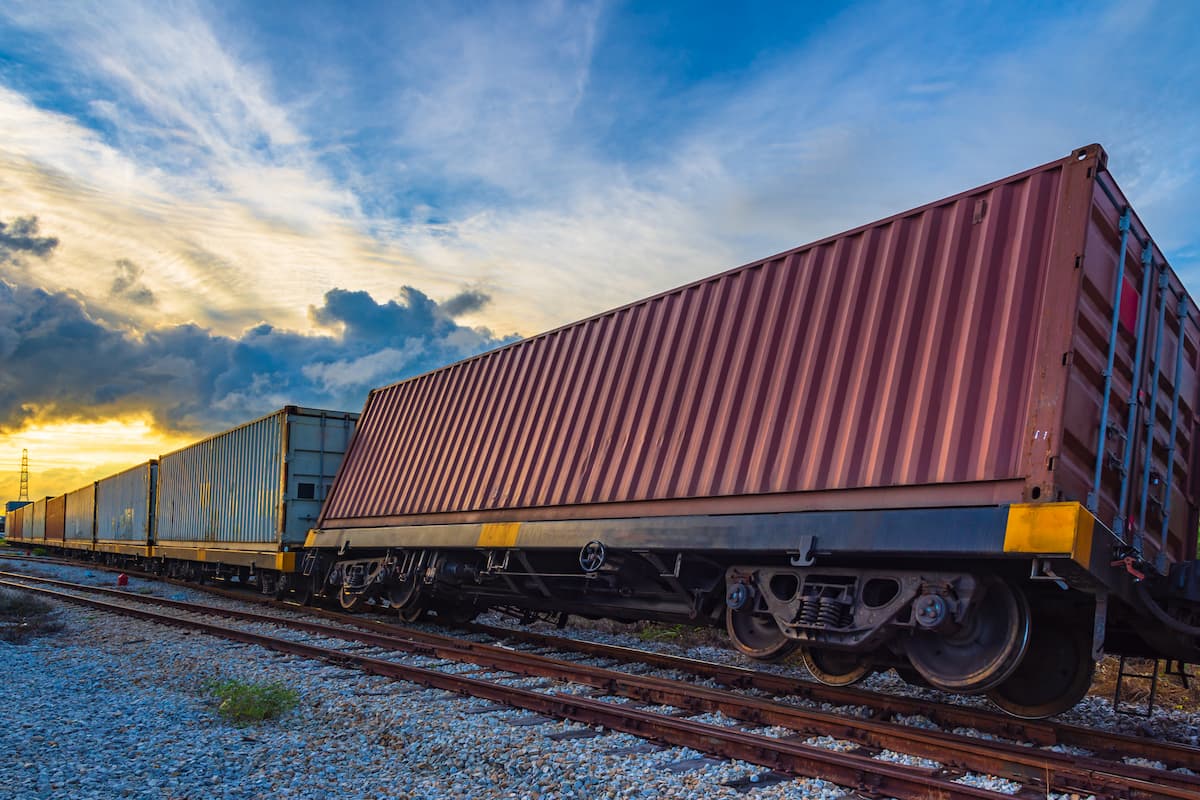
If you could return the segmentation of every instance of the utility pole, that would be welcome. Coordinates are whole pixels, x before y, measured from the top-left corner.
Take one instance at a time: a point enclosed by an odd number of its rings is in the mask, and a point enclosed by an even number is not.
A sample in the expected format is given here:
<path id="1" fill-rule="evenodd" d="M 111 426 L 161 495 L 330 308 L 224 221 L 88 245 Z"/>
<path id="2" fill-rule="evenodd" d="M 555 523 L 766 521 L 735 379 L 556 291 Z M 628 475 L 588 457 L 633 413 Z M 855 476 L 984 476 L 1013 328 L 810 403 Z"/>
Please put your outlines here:
<path id="1" fill-rule="evenodd" d="M 22 453 L 18 501 L 29 501 L 29 474 L 28 453 L 28 449 L 23 449 Z"/>

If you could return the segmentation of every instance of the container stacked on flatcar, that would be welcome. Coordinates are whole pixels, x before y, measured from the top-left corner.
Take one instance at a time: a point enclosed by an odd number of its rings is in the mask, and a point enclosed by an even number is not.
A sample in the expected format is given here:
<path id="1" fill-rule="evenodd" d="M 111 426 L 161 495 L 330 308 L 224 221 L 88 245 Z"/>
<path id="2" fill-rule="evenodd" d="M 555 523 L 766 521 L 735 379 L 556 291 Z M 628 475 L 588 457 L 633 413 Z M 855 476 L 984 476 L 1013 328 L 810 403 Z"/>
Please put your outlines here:
<path id="1" fill-rule="evenodd" d="M 158 461 L 151 460 L 96 482 L 96 523 L 95 548 L 98 552 L 143 558 L 150 557 L 153 540 L 153 514 Z"/>
<path id="2" fill-rule="evenodd" d="M 29 512 L 30 503 L 26 501 L 8 501 L 6 505 L 6 539 L 11 542 L 21 542 L 25 537 L 26 518 Z"/>
<path id="3" fill-rule="evenodd" d="M 46 510 L 48 497 L 34 502 L 27 507 L 28 511 L 25 517 L 24 534 L 23 539 L 34 544 L 44 544 L 46 540 Z"/>
<path id="4" fill-rule="evenodd" d="M 66 518 L 66 495 L 61 495 L 56 497 L 48 498 L 46 502 L 45 533 L 46 544 L 60 547 L 63 546 Z"/>
<path id="5" fill-rule="evenodd" d="M 325 553 L 328 581 L 347 605 L 380 594 L 414 615 L 429 606 L 453 616 L 494 604 L 615 617 L 724 622 L 736 645 L 753 656 L 777 659 L 799 645 L 812 672 L 830 683 L 848 683 L 879 667 L 897 666 L 942 689 L 988 695 L 1013 713 L 1035 716 L 1060 710 L 1083 696 L 1098 648 L 1200 661 L 1198 638 L 1179 618 L 1200 607 L 1200 580 L 1195 575 L 1198 476 L 1194 446 L 1200 342 L 1197 308 L 1111 176 L 1103 149 L 1093 144 L 1049 164 L 370 393 L 352 446 L 308 545 Z M 1132 578 L 1147 573 L 1153 597 Z"/>
<path id="6" fill-rule="evenodd" d="M 323 501 L 352 436 L 357 414 L 291 406 L 159 458 L 155 510 L 154 555 L 161 558 L 291 573 L 296 567 L 296 552 L 315 523 Z"/>
<path id="7" fill-rule="evenodd" d="M 69 549 L 92 550 L 94 545 L 96 510 L 96 484 L 92 483 L 65 495 L 65 517 L 63 546 Z"/>

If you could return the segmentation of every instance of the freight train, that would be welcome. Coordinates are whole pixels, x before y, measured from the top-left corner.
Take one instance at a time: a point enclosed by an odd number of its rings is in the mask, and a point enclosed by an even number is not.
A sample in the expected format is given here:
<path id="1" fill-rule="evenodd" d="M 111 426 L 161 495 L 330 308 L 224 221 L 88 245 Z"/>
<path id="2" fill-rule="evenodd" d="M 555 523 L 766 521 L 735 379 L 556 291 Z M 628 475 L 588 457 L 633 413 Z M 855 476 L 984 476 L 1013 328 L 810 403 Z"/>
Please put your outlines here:
<path id="1" fill-rule="evenodd" d="M 327 494 L 322 469 L 311 499 L 323 498 L 315 524 L 300 538 L 289 514 L 300 489 L 214 501 L 214 478 L 202 469 L 172 473 L 173 509 L 208 506 L 213 516 L 173 514 L 170 535 L 139 532 L 138 557 L 196 577 L 234 568 L 258 575 L 263 589 L 327 597 L 349 608 L 386 604 L 410 621 L 429 611 L 455 621 L 489 608 L 517 609 L 529 617 L 566 614 L 724 626 L 738 650 L 767 661 L 797 653 L 816 679 L 840 686 L 886 667 L 941 690 L 986 696 L 1013 715 L 1040 718 L 1070 708 L 1085 694 L 1102 651 L 1200 663 L 1200 568 L 1197 563 L 1200 324 L 1195 304 L 1109 172 L 1105 150 L 1092 144 L 1056 161 L 371 392 Z M 274 520 L 269 548 L 244 549 L 236 519 L 255 503 Z M 16 525 L 45 538 L 63 512 L 40 500 Z M 156 519 L 163 520 L 166 456 L 159 460 Z M 233 470 L 221 478 L 234 488 L 255 476 Z M 152 462 L 137 481 L 155 481 Z"/>

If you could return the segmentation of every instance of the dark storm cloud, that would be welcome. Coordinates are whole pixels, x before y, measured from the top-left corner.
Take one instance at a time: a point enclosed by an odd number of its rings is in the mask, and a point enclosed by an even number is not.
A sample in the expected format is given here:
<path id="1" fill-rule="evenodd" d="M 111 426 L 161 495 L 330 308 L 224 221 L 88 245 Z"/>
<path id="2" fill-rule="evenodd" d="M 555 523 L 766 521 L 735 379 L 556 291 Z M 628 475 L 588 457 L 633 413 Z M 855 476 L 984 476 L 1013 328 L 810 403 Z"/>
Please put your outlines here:
<path id="1" fill-rule="evenodd" d="M 474 290 L 467 290 L 439 304 L 442 311 L 449 316 L 454 318 L 480 309 L 490 301 L 490 296 L 482 292 Z"/>
<path id="2" fill-rule="evenodd" d="M 59 243 L 57 237 L 39 237 L 39 225 L 37 216 L 18 217 L 8 223 L 0 221 L 0 263 L 15 262 L 18 256 L 23 253 L 39 257 L 44 257 L 50 254 Z"/>
<path id="3" fill-rule="evenodd" d="M 441 305 L 414 287 L 403 286 L 398 299 L 377 303 L 367 292 L 336 289 L 327 292 L 321 305 L 309 308 L 311 320 L 335 332 L 310 336 L 261 323 L 232 338 L 193 324 L 156 327 L 135 332 L 131 318 L 73 293 L 49 291 L 26 284 L 26 270 L 9 270 L 0 290 L 0 429 L 16 429 L 32 419 L 91 419 L 132 412 L 149 412 L 160 426 L 177 431 L 212 431 L 250 419 L 288 403 L 351 410 L 360 408 L 369 389 L 415 375 L 516 339 L 496 337 L 490 330 L 459 325 L 452 317 L 480 307 L 489 299 L 479 292 L 467 291 Z M 57 238 L 39 236 L 35 216 L 0 224 L 0 264 L 17 264 L 17 254 L 47 258 L 58 244 Z M 108 298 L 150 306 L 155 295 L 141 282 L 142 270 L 131 261 L 119 260 Z"/>
<path id="4" fill-rule="evenodd" d="M 110 289 L 110 294 L 115 298 L 119 298 L 139 305 L 148 306 L 155 304 L 155 298 L 151 290 L 142 283 L 141 278 L 144 271 L 133 262 L 127 259 L 116 260 L 116 274 Z"/>
<path id="5" fill-rule="evenodd" d="M 508 342 L 485 329 L 458 326 L 437 302 L 412 287 L 404 287 L 400 301 L 377 303 L 365 292 L 330 290 L 321 306 L 312 308 L 313 318 L 345 329 L 342 335 L 307 336 L 261 323 L 235 339 L 191 324 L 149 329 L 137 337 L 100 321 L 78 297 L 0 281 L 0 307 L 9 311 L 0 317 L 0 427 L 13 429 L 34 418 L 99 418 L 123 412 L 149 411 L 160 425 L 173 430 L 206 431 L 232 425 L 288 403 L 358 410 L 370 388 L 420 373 Z"/>

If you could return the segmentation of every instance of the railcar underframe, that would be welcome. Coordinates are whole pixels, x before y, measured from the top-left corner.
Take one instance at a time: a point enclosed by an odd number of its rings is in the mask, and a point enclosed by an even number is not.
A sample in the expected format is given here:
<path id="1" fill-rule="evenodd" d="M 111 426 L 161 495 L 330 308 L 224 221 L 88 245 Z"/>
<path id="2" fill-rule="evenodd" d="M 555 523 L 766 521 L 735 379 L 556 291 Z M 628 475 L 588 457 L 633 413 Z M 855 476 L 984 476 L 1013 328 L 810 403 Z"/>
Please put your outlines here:
<path id="1" fill-rule="evenodd" d="M 428 611 L 453 619 L 465 619 L 487 608 L 515 608 L 528 617 L 572 614 L 632 621 L 642 619 L 725 626 L 737 648 L 758 659 L 778 660 L 797 650 L 818 680 L 848 684 L 876 669 L 895 667 L 909 680 L 960 693 L 984 693 L 1011 713 L 1034 718 L 1070 708 L 1085 694 L 1101 651 L 1200 663 L 1200 639 L 1187 633 L 1200 599 L 1196 580 L 1187 569 L 1153 585 L 1154 599 L 1138 588 L 1138 574 L 1124 556 L 1122 541 L 1077 502 L 928 509 L 908 509 L 348 528 L 313 531 L 301 560 L 299 583 L 318 593 L 336 596 L 345 608 L 386 600 L 410 620 Z M 1149 601 L 1179 620 L 1178 631 L 1152 620 Z"/>

